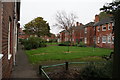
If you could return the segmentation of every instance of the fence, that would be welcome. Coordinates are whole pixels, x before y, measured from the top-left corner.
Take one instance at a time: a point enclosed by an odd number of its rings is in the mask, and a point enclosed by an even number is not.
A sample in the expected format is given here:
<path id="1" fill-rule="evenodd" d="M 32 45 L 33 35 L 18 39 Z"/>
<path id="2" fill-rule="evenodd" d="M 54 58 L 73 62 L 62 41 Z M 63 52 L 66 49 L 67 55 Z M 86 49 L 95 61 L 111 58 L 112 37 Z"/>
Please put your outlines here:
<path id="1" fill-rule="evenodd" d="M 47 73 L 44 71 L 44 68 L 56 67 L 56 66 L 62 66 L 65 65 L 65 70 L 69 70 L 69 64 L 90 64 L 90 62 L 65 62 L 65 63 L 61 63 L 61 64 L 55 64 L 55 65 L 43 66 L 41 65 L 39 66 L 39 73 L 41 75 L 44 74 L 46 78 L 49 80 L 51 80 Z M 93 62 L 93 64 L 98 64 L 102 62 L 98 62 L 96 63 L 96 62 Z M 103 62 L 102 63 L 103 63 Z"/>

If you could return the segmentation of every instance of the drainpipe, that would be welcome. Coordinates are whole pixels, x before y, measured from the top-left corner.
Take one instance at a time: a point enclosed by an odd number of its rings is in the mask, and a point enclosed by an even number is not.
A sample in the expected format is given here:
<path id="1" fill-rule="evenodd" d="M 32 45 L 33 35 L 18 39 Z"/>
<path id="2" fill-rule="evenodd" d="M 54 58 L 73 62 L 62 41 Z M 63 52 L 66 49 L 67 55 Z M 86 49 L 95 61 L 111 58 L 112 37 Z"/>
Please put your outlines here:
<path id="1" fill-rule="evenodd" d="M 16 58 L 17 46 L 17 23 L 16 25 L 17 22 L 16 15 L 17 17 L 16 12 L 17 14 L 16 10 L 16 6 L 17 6 L 15 1 L 14 6 L 14 39 L 13 46 L 14 44 L 13 52 L 14 50 L 13 57 L 13 64 L 15 67 L 16 63 Z"/>

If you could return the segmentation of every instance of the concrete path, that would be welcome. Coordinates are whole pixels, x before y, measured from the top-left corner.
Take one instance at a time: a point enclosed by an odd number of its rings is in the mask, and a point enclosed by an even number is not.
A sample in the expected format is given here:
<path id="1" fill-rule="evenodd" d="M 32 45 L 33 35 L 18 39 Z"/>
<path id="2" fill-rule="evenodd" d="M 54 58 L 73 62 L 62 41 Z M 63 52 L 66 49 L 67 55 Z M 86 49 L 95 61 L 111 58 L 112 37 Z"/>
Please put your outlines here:
<path id="1" fill-rule="evenodd" d="M 39 78 L 37 74 L 37 71 L 34 70 L 32 65 L 30 64 L 26 55 L 24 51 L 23 49 L 22 51 L 22 47 L 23 46 L 19 45 L 18 50 L 18 52 L 16 56 L 16 65 L 13 70 L 11 77 L 14 78 Z"/>

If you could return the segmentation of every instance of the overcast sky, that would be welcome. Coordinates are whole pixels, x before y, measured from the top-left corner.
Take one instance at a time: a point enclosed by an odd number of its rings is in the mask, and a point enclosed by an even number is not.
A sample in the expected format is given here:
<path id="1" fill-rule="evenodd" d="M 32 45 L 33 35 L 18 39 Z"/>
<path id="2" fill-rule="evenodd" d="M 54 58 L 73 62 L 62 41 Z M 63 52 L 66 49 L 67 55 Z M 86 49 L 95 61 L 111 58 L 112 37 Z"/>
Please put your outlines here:
<path id="1" fill-rule="evenodd" d="M 57 11 L 66 11 L 68 13 L 73 12 L 71 13 L 75 13 L 78 17 L 77 21 L 81 23 L 85 24 L 89 22 L 94 21 L 94 17 L 95 15 L 100 13 L 100 10 L 99 9 L 106 3 L 112 2 L 112 0 L 21 0 L 21 17 L 20 24 L 21 22 L 21 27 L 25 26 L 23 25 L 25 24 L 37 17 L 39 17 L 39 16 L 44 18 L 44 20 L 45 20 L 50 24 L 51 28 L 51 32 L 53 33 L 57 33 L 60 31 L 56 28 L 51 26 L 55 24 L 55 15 Z"/>

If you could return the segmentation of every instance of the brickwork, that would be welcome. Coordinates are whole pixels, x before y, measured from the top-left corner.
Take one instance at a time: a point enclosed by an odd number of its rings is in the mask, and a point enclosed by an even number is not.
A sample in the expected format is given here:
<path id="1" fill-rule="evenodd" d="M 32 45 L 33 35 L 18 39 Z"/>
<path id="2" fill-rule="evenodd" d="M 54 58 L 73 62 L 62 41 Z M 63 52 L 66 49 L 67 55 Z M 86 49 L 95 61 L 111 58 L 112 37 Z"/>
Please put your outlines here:
<path id="1" fill-rule="evenodd" d="M 102 20 L 99 20 L 99 15 L 95 15 L 95 19 L 94 22 L 87 23 L 86 25 L 83 25 L 78 22 L 77 22 L 75 27 L 73 27 L 72 32 L 72 42 L 75 43 L 83 42 L 88 46 L 94 46 L 96 45 L 97 47 L 106 48 L 114 48 L 114 34 L 112 33 L 113 31 L 114 22 L 112 21 L 112 17 L 108 17 Z M 68 38 L 70 38 L 70 34 L 69 36 L 68 33 L 66 31 L 62 31 L 60 34 L 60 38 L 61 42 L 68 41 Z"/>
<path id="2" fill-rule="evenodd" d="M 1 53 L 3 54 L 2 61 L 2 67 L 0 64 L 0 68 L 1 66 L 2 68 L 1 72 L 2 70 L 1 76 L 2 74 L 2 78 L 10 78 L 12 70 L 13 64 L 14 45 L 15 43 L 14 39 L 16 38 L 15 35 L 16 37 L 15 32 L 15 28 L 18 26 L 14 26 L 18 24 L 13 22 L 15 22 L 15 16 L 16 17 L 19 17 L 19 14 L 14 12 L 18 11 L 17 12 L 19 11 L 19 7 L 18 5 L 16 9 L 15 10 L 16 5 L 15 7 L 15 2 L 3 2 L 1 3 L 0 4 L 0 5 L 2 4 L 2 6 L 1 6 L 0 7 L 0 23 L 1 21 L 0 26 L 1 24 L 0 28 L 1 26 L 0 31 L 1 29 L 0 33 L 1 31 L 0 38 L 1 41 L 0 42 L 1 47 L 0 45 Z M 16 18 L 18 20 L 20 19 Z M 17 16 L 14 15 L 16 14 Z"/>

